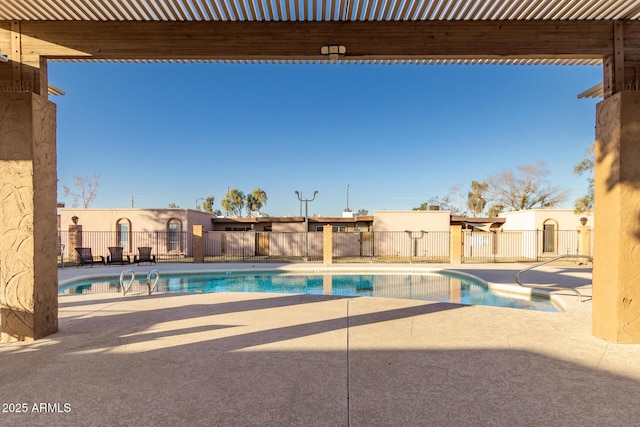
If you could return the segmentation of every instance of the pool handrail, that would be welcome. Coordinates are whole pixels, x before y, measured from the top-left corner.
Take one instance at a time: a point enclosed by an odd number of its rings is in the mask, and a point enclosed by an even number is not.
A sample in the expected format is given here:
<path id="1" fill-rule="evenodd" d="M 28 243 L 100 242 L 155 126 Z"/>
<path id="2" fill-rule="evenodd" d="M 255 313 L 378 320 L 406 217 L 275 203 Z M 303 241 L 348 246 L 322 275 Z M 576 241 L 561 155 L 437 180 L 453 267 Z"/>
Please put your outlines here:
<path id="1" fill-rule="evenodd" d="M 132 285 L 135 280 L 135 272 L 132 270 L 124 270 L 120 275 L 120 284 L 122 291 L 123 296 L 127 295 L 126 294 L 130 289 Z M 131 275 L 131 279 L 128 284 L 128 285 L 125 286 L 124 279 L 124 275 L 128 273 L 132 274 Z"/>
<path id="2" fill-rule="evenodd" d="M 517 284 L 523 287 L 534 289 L 561 290 L 566 290 L 574 292 L 577 294 L 579 302 L 583 302 L 582 295 L 578 289 L 574 288 L 550 285 L 546 285 L 524 284 L 520 281 L 520 275 L 525 272 L 536 268 L 549 263 L 565 258 L 585 258 L 593 264 L 593 258 L 587 255 L 569 254 L 564 254 L 551 258 L 528 267 L 517 272 L 515 276 L 515 280 Z"/>
<path id="3" fill-rule="evenodd" d="M 160 278 L 160 274 L 159 271 L 154 269 L 154 270 L 149 271 L 147 275 L 147 281 L 148 293 L 150 296 L 155 289 L 156 289 L 158 282 Z M 153 282 L 153 284 L 151 284 L 151 277 L 155 275 L 155 279 Z"/>

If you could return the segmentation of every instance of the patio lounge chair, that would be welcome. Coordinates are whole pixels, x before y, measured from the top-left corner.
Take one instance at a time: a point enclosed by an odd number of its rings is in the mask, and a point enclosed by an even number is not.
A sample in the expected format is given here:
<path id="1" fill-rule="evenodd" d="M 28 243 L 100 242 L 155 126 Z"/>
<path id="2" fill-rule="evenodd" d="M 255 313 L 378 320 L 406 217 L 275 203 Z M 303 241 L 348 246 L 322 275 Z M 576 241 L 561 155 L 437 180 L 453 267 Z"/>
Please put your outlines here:
<path id="1" fill-rule="evenodd" d="M 134 258 L 134 264 L 137 263 L 139 264 L 144 262 L 149 263 L 156 263 L 156 255 L 151 255 L 151 252 L 152 248 L 150 247 L 138 247 L 138 249 L 139 255 L 135 255 Z"/>
<path id="2" fill-rule="evenodd" d="M 123 255 L 123 247 L 108 247 L 110 254 L 107 258 L 107 265 L 115 264 L 118 263 L 122 265 L 126 264 L 130 264 L 130 255 Z"/>
<path id="3" fill-rule="evenodd" d="M 93 266 L 94 263 L 104 264 L 105 260 L 103 256 L 100 256 L 100 261 L 95 259 L 92 254 L 92 249 L 88 247 L 76 247 L 75 249 L 78 255 L 79 263 L 78 267 L 81 267 L 85 265 L 89 265 Z"/>

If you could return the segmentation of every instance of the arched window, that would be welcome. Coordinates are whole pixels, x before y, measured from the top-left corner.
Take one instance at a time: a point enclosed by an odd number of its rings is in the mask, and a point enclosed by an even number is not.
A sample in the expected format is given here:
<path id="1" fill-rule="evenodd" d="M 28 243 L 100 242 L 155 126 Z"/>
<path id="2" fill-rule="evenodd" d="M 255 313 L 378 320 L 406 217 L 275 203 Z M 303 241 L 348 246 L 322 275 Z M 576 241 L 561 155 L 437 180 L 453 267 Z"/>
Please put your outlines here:
<path id="1" fill-rule="evenodd" d="M 170 253 L 171 251 L 180 252 L 181 250 L 181 240 L 182 224 L 180 220 L 176 219 L 171 219 L 168 223 L 167 228 L 168 232 L 167 249 Z"/>
<path id="2" fill-rule="evenodd" d="M 125 252 L 130 252 L 130 234 L 131 230 L 130 221 L 127 219 L 119 219 L 116 224 L 116 246 L 122 247 Z"/>
<path id="3" fill-rule="evenodd" d="M 557 252 L 557 221 L 549 219 L 543 223 L 543 253 L 553 253 Z"/>

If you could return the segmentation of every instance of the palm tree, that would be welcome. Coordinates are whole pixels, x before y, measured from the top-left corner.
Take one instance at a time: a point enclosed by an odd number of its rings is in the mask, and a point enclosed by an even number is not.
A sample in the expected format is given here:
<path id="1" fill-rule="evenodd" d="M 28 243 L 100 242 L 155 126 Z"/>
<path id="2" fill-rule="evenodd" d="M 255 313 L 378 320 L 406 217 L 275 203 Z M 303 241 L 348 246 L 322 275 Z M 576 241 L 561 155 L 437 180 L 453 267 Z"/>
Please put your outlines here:
<path id="1" fill-rule="evenodd" d="M 251 192 L 246 198 L 246 202 L 248 214 L 251 215 L 251 212 L 259 212 L 262 207 L 266 204 L 267 200 L 267 196 L 265 191 L 258 187 Z"/>
<path id="2" fill-rule="evenodd" d="M 471 184 L 471 191 L 468 192 L 467 204 L 469 208 L 473 213 L 473 217 L 477 217 L 480 213 L 484 211 L 487 201 L 483 195 L 488 191 L 488 184 L 485 182 L 480 182 L 473 180 Z"/>
<path id="3" fill-rule="evenodd" d="M 224 199 L 220 202 L 227 216 L 233 216 L 238 217 L 242 216 L 242 211 L 245 205 L 245 197 L 244 193 L 236 188 L 231 188 L 228 192 Z"/>

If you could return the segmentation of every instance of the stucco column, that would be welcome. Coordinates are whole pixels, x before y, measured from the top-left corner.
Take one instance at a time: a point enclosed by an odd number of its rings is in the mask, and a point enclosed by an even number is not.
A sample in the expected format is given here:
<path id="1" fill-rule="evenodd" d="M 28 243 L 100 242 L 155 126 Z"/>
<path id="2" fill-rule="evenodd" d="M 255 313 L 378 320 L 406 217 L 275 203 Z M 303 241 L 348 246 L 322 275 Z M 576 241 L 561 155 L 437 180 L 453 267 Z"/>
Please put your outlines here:
<path id="1" fill-rule="evenodd" d="M 332 225 L 328 224 L 323 227 L 323 264 L 332 264 L 333 260 L 333 229 Z"/>
<path id="2" fill-rule="evenodd" d="M 609 341 L 621 343 L 640 343 L 640 92 L 620 92 L 597 104 L 595 158 L 595 215 L 598 225 L 595 234 L 593 282 L 593 334 Z"/>
<path id="3" fill-rule="evenodd" d="M 194 263 L 204 263 L 204 248 L 203 225 L 193 225 L 193 237 L 192 241 L 193 247 L 193 255 Z"/>
<path id="4" fill-rule="evenodd" d="M 69 225 L 69 245 L 68 252 L 71 260 L 79 263 L 79 257 L 77 251 L 74 249 L 78 247 L 83 247 L 83 242 L 82 225 L 72 224 L 74 225 Z"/>
<path id="5" fill-rule="evenodd" d="M 56 159 L 56 105 L 36 94 L 25 92 L 21 93 L 0 93 L 0 247 L 1 341 L 33 340 L 56 332 L 58 328 L 58 307 L 56 198 L 57 188 Z"/>
<path id="6" fill-rule="evenodd" d="M 463 245 L 462 226 L 460 225 L 450 225 L 450 263 L 457 264 L 461 264 L 462 262 Z"/>
<path id="7" fill-rule="evenodd" d="M 591 226 L 577 226 L 578 236 L 578 254 L 580 255 L 591 256 Z M 586 262 L 584 259 L 579 262 Z"/>

